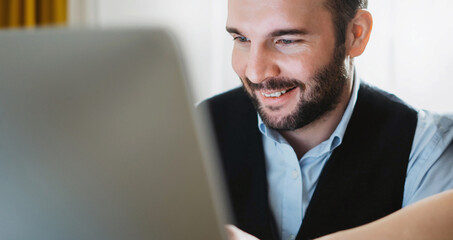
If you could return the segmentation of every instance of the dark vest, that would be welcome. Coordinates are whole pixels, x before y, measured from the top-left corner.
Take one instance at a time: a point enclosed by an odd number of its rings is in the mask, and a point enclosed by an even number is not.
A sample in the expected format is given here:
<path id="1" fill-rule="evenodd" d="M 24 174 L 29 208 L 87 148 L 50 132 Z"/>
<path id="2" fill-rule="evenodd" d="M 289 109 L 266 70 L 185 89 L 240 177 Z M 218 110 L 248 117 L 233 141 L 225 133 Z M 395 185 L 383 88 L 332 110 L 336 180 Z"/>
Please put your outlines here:
<path id="1" fill-rule="evenodd" d="M 393 95 L 361 83 L 356 104 L 341 145 L 333 153 L 321 172 L 316 189 L 310 202 L 297 238 L 301 240 L 314 238 L 338 231 L 362 225 L 383 217 L 401 208 L 408 161 L 417 122 L 417 113 Z M 238 88 L 210 99 L 199 105 L 209 109 L 221 159 L 236 225 L 241 229 L 263 240 L 270 239 L 279 239 L 274 218 L 270 209 L 262 136 L 257 127 L 257 114 L 253 106 L 242 88 Z"/>

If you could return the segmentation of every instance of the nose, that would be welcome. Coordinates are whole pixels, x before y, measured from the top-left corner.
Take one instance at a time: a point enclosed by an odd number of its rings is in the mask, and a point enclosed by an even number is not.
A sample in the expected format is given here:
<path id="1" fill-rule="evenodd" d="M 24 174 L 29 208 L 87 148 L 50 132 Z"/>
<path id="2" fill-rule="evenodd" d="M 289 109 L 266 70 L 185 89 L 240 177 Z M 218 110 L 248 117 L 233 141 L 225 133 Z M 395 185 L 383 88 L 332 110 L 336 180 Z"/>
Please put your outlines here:
<path id="1" fill-rule="evenodd" d="M 253 83 L 259 83 L 271 77 L 275 77 L 280 74 L 280 70 L 276 62 L 276 58 L 270 49 L 268 49 L 264 46 L 255 46 L 251 47 L 248 58 L 247 65 L 245 73 L 246 77 Z"/>

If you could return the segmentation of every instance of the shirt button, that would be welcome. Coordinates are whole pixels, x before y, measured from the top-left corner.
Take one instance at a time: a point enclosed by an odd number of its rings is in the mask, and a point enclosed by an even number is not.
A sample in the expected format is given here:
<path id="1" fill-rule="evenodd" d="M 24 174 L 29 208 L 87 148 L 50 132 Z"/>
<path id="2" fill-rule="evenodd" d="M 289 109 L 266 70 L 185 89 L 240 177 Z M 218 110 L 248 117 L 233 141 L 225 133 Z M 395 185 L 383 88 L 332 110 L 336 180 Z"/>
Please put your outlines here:
<path id="1" fill-rule="evenodd" d="M 294 170 L 292 173 L 292 177 L 293 179 L 297 179 L 299 175 L 298 171 Z"/>
<path id="2" fill-rule="evenodd" d="M 290 235 L 288 239 L 289 240 L 295 240 L 296 239 L 294 235 Z"/>

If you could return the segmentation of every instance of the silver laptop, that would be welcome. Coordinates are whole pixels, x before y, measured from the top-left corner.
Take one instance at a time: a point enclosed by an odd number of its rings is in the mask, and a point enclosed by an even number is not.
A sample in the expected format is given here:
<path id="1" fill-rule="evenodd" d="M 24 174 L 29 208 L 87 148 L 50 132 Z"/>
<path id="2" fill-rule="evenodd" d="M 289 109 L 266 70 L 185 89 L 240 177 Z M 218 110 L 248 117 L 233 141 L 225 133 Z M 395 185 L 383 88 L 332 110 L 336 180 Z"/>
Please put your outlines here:
<path id="1" fill-rule="evenodd" d="M 205 137 L 195 130 L 195 124 L 201 122 L 192 111 L 193 105 L 186 90 L 185 78 L 179 51 L 175 49 L 174 39 L 163 30 L 59 30 L 0 31 L 0 239 L 66 239 L 129 239 L 185 239 L 224 239 L 225 208 L 216 164 Z"/>

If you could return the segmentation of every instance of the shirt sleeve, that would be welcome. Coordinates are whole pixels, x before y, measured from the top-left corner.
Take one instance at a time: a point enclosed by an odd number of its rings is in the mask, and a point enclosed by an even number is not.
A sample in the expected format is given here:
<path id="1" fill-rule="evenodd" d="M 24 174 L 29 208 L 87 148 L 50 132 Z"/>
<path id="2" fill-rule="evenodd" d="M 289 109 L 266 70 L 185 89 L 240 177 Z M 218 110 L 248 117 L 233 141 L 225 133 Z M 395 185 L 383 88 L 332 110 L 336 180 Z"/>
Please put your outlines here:
<path id="1" fill-rule="evenodd" d="M 403 201 L 403 207 L 407 206 L 420 200 L 430 196 L 453 188 L 453 120 L 452 116 L 433 114 L 423 110 L 418 112 L 418 121 L 408 166 Z"/>

